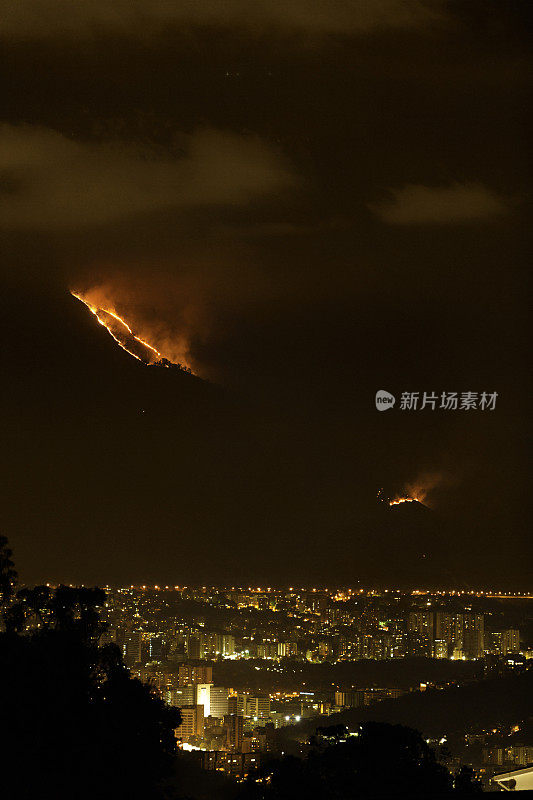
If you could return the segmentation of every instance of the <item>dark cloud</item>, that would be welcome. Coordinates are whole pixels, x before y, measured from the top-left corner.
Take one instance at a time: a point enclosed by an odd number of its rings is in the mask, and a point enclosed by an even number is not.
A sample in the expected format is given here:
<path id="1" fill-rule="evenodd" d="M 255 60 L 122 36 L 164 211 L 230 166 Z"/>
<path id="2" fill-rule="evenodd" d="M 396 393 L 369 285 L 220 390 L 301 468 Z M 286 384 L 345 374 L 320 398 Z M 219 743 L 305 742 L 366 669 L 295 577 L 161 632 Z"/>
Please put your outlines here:
<path id="1" fill-rule="evenodd" d="M 141 36 L 160 31 L 163 26 L 188 24 L 199 25 L 241 26 L 253 30 L 270 27 L 319 33 L 363 32 L 386 28 L 401 28 L 431 24 L 442 19 L 443 0 L 350 0 L 293 0 L 289 3 L 278 0 L 256 0 L 252 3 L 242 0 L 227 0 L 223 3 L 216 0 L 169 2 L 165 0 L 144 0 L 134 3 L 124 0 L 116 0 L 111 6 L 103 0 L 94 0 L 89 3 L 78 0 L 43 0 L 37 6 L 29 0 L 18 1 L 2 0 L 0 7 L 3 35 L 24 38 L 95 36 L 104 29 Z"/>
<path id="2" fill-rule="evenodd" d="M 3 124 L 0 128 L 0 225 L 7 228 L 52 229 L 89 226 L 104 223 L 122 217 L 160 209 L 207 205 L 243 203 L 290 186 L 294 177 L 278 156 L 255 137 L 245 137 L 213 130 L 200 131 L 186 138 L 182 157 L 157 154 L 119 142 L 85 143 L 69 139 L 55 131 L 34 126 L 12 126 Z"/>
<path id="3" fill-rule="evenodd" d="M 412 184 L 390 192 L 391 198 L 379 202 L 369 204 L 369 208 L 385 222 L 396 225 L 425 224 L 452 224 L 465 221 L 485 219 L 507 213 L 509 209 L 509 203 L 488 188 L 478 183 L 464 183 L 448 186 L 434 187 Z"/>

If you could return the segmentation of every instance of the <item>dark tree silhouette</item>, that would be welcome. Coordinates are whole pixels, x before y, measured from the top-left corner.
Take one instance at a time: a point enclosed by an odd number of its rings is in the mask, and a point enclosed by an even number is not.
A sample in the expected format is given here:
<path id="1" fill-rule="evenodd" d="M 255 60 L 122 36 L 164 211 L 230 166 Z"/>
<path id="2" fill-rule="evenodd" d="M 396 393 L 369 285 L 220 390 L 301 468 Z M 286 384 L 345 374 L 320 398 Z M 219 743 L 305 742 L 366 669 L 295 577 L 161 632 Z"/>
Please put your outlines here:
<path id="1" fill-rule="evenodd" d="M 12 552 L 8 545 L 8 541 L 6 537 L 0 535 L 0 605 L 3 605 L 11 599 L 18 577 L 12 559 Z"/>
<path id="2" fill-rule="evenodd" d="M 368 798 L 416 797 L 431 798 L 454 793 L 452 777 L 446 768 L 437 762 L 434 752 L 427 744 L 419 732 L 400 725 L 368 722 L 361 726 L 357 736 L 348 737 L 346 741 L 312 750 L 306 759 L 286 757 L 266 765 L 259 774 L 260 782 L 250 779 L 244 791 L 244 797 L 256 800 L 287 800 L 297 797 L 312 797 L 317 800 L 352 800 Z M 472 776 L 463 771 L 460 783 L 461 795 L 473 790 Z M 318 732 L 337 739 L 337 726 Z"/>
<path id="3" fill-rule="evenodd" d="M 482 783 L 475 778 L 473 768 L 464 764 L 455 775 L 454 782 L 454 787 L 457 792 L 463 795 L 466 794 L 477 794 L 482 793 Z"/>
<path id="4" fill-rule="evenodd" d="M 131 677 L 115 645 L 97 646 L 103 629 L 97 609 L 105 601 L 105 593 L 98 589 L 59 587 L 55 590 L 41 586 L 19 590 L 14 598 L 8 589 L 3 592 L 5 629 L 0 635 L 0 716 L 5 734 L 1 751 L 2 764 L 1 777 L 3 796 L 25 798 L 55 797 L 59 800 L 112 800 L 154 800 L 165 796 L 161 785 L 172 764 L 175 751 L 174 729 L 180 722 L 179 710 L 167 707 L 152 688 Z M 11 578 L 10 552 L 3 545 L 2 586 Z"/>

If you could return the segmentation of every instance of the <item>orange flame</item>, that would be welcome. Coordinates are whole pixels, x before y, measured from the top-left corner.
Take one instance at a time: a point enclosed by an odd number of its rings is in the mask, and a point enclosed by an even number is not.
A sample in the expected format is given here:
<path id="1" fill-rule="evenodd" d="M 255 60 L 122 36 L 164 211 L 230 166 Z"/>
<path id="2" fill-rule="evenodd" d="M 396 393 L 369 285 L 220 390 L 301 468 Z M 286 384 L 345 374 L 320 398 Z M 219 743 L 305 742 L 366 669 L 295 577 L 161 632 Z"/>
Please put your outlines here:
<path id="1" fill-rule="evenodd" d="M 168 366 L 173 363 L 168 359 L 158 350 L 152 345 L 142 338 L 134 333 L 132 329 L 126 321 L 113 310 L 105 308 L 100 308 L 92 304 L 79 293 L 71 291 L 72 295 L 86 306 L 96 318 L 101 325 L 105 328 L 119 346 L 127 353 L 148 366 L 159 364 L 164 366 Z M 131 350 L 124 341 L 127 337 L 120 338 L 118 334 L 106 320 L 106 316 L 110 317 L 122 326 L 131 338 L 150 351 L 147 355 L 146 359 Z M 178 366 L 184 368 L 188 371 L 191 371 L 188 365 L 184 366 L 180 364 Z"/>
<path id="2" fill-rule="evenodd" d="M 401 497 L 395 499 L 391 501 L 389 501 L 389 506 L 393 506 L 398 505 L 403 503 L 422 502 L 415 497 Z"/>

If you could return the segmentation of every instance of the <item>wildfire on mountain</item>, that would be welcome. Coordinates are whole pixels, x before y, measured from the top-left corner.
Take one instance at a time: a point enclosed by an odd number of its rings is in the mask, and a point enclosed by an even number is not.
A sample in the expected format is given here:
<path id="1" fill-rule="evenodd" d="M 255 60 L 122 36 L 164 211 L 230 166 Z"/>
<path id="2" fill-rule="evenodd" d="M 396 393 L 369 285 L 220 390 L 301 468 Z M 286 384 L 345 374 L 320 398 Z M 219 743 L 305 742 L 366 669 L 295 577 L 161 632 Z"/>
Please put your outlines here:
<path id="1" fill-rule="evenodd" d="M 156 348 L 134 332 L 130 326 L 115 310 L 99 307 L 90 302 L 82 293 L 71 291 L 71 294 L 88 308 L 98 321 L 108 332 L 119 346 L 129 354 L 146 365 L 151 366 L 155 365 L 167 367 L 175 366 L 190 372 L 190 367 L 186 364 L 175 364 Z"/>
<path id="2" fill-rule="evenodd" d="M 393 500 L 389 501 L 389 506 L 393 506 L 405 503 L 421 502 L 418 498 L 412 497 L 400 497 Z"/>

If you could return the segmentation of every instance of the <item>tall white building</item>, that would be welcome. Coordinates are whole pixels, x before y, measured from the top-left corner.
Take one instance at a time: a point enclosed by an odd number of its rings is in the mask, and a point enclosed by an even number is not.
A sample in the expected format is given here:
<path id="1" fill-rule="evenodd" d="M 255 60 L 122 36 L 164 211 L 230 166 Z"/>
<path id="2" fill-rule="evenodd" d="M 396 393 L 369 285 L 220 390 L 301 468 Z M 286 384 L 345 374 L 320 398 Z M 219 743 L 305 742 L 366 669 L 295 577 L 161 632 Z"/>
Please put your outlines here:
<path id="1" fill-rule="evenodd" d="M 198 684 L 196 687 L 196 701 L 197 705 L 203 705 L 205 717 L 209 716 L 222 718 L 228 711 L 228 690 L 224 687 L 215 686 L 212 684 Z"/>

